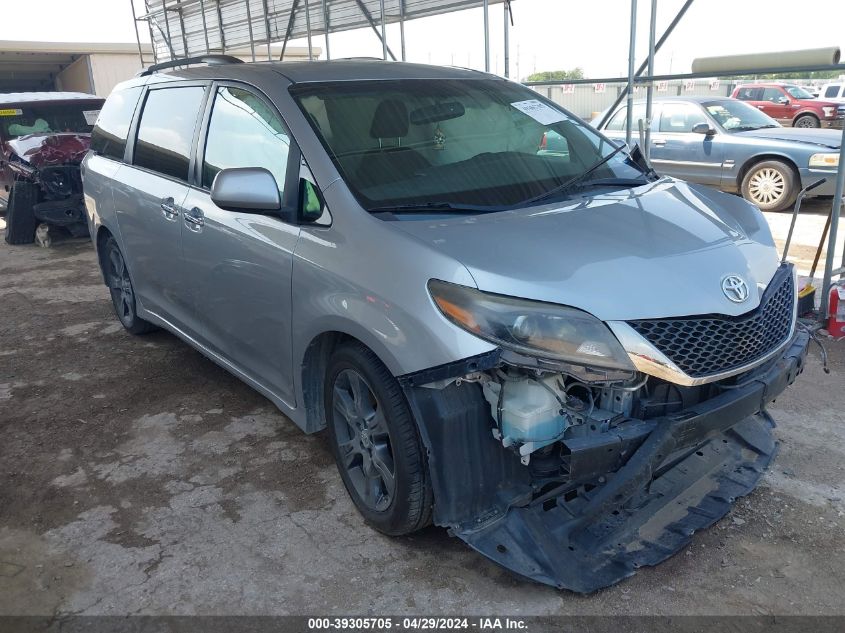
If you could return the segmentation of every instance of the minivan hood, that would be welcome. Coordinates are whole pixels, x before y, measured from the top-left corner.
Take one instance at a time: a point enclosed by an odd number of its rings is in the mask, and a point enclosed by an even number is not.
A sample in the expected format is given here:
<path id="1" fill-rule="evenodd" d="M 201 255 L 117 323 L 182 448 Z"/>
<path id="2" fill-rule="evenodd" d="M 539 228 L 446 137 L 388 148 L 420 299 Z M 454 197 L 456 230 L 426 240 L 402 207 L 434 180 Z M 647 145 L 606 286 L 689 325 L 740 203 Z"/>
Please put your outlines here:
<path id="1" fill-rule="evenodd" d="M 400 216 L 392 225 L 463 263 L 482 291 L 572 306 L 586 311 L 605 321 L 710 314 L 740 315 L 758 306 L 761 294 L 779 266 L 769 227 L 760 212 L 740 198 L 668 178 L 635 188 L 556 204 L 488 214 L 423 219 L 413 215 Z M 722 290 L 721 281 L 728 274 L 739 274 L 748 284 L 751 296 L 741 304 L 731 302 Z"/>
<path id="2" fill-rule="evenodd" d="M 734 133 L 738 136 L 760 138 L 771 140 L 777 140 L 789 142 L 799 142 L 821 146 L 826 148 L 839 149 L 841 142 L 841 131 L 831 129 L 773 127 Z"/>

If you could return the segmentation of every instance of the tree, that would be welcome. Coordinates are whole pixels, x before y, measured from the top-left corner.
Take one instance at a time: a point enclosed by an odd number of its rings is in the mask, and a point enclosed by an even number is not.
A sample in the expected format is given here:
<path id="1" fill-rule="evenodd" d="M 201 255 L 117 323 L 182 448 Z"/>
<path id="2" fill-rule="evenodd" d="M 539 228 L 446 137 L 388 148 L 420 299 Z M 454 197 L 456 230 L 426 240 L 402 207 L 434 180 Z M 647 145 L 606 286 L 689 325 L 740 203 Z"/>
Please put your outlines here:
<path id="1" fill-rule="evenodd" d="M 751 74 L 738 77 L 724 78 L 728 80 L 744 79 L 761 80 L 778 80 L 801 79 L 809 79 L 813 80 L 820 79 L 837 79 L 842 74 L 842 70 L 829 70 L 825 71 L 795 72 L 770 73 L 766 74 Z"/>
<path id="2" fill-rule="evenodd" d="M 576 79 L 584 79 L 584 73 L 582 68 L 577 67 L 570 70 L 544 71 L 532 74 L 526 80 L 530 82 L 537 81 L 550 81 Z"/>

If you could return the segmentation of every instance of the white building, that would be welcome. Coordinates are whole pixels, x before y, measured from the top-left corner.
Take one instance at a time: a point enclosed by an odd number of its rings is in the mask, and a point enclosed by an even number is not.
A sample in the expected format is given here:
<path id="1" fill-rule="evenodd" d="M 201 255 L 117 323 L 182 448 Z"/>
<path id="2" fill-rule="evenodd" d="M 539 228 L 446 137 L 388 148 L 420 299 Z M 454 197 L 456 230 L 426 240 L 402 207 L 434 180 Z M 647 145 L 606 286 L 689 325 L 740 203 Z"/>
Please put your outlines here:
<path id="1" fill-rule="evenodd" d="M 72 91 L 107 96 L 116 84 L 135 75 L 142 67 L 137 43 L 87 43 L 12 41 L 0 40 L 0 92 L 51 91 Z M 285 52 L 285 60 L 308 60 L 308 48 L 288 46 Z M 250 50 L 226 51 L 247 61 L 253 57 Z M 152 60 L 152 50 L 149 45 L 143 45 L 144 60 Z M 282 46 L 273 46 L 274 58 L 278 59 Z M 314 49 L 315 58 L 319 56 L 321 49 Z"/>

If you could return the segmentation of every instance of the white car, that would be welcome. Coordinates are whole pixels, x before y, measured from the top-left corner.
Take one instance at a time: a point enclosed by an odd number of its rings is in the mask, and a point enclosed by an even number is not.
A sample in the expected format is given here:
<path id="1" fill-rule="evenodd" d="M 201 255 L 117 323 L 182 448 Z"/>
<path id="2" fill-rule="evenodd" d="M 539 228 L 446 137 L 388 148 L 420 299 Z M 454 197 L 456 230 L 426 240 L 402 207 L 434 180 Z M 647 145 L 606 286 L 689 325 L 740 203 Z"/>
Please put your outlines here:
<path id="1" fill-rule="evenodd" d="M 819 93 L 819 98 L 834 102 L 845 103 L 845 80 L 833 83 L 828 83 L 822 86 Z"/>

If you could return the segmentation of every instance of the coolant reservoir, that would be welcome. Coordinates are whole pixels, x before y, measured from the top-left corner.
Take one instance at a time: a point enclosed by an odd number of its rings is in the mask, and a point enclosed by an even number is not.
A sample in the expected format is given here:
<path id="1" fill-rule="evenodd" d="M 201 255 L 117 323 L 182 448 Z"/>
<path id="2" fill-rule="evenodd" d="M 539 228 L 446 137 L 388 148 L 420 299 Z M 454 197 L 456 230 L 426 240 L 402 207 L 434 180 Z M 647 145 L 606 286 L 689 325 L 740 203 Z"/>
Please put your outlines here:
<path id="1" fill-rule="evenodd" d="M 559 399 L 565 401 L 565 395 L 557 385 L 560 375 L 552 375 L 543 379 L 534 379 L 522 377 L 506 381 L 503 388 L 500 383 L 492 381 L 484 383 L 483 390 L 485 397 L 490 404 L 494 420 L 498 418 L 500 389 L 505 388 L 502 400 L 501 428 L 503 441 L 507 446 L 514 443 L 533 444 L 530 449 L 535 450 L 558 439 L 568 425 L 568 417 L 560 414 L 561 406 Z"/>

